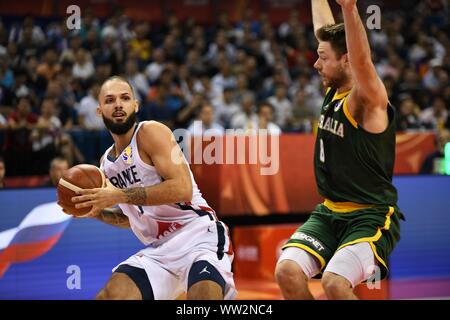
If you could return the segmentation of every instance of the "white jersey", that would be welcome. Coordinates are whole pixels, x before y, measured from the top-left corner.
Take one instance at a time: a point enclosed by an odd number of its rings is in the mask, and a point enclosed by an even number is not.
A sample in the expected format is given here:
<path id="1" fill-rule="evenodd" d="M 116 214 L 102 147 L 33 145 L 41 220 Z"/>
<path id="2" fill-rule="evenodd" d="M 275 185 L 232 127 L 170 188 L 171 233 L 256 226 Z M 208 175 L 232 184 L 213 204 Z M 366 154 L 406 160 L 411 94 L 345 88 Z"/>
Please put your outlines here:
<path id="1" fill-rule="evenodd" d="M 202 216 L 209 216 L 210 220 L 215 221 L 217 220 L 214 210 L 211 209 L 201 194 L 193 177 L 191 170 L 189 168 L 193 189 L 192 202 L 153 206 L 140 206 L 128 204 L 118 204 L 123 212 L 128 218 L 132 229 L 136 236 L 146 245 L 152 244 L 156 246 L 170 238 L 187 223 Z M 140 128 L 145 122 L 141 122 L 137 126 L 130 143 L 115 160 L 109 153 L 114 145 L 107 149 L 104 155 L 100 167 L 112 184 L 119 188 L 147 187 L 161 183 L 163 179 L 158 173 L 155 167 L 143 162 L 140 157 L 137 142 L 137 134 Z"/>

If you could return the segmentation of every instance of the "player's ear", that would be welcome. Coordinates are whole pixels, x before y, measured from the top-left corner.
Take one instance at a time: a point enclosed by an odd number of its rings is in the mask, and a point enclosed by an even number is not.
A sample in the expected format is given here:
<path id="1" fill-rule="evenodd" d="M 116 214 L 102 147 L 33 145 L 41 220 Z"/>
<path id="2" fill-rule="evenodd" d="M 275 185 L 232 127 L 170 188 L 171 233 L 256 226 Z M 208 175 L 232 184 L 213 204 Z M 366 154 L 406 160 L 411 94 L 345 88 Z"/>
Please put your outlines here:
<path id="1" fill-rule="evenodd" d="M 139 110 L 139 102 L 136 98 L 135 103 L 135 112 L 137 113 Z"/>
<path id="2" fill-rule="evenodd" d="M 100 105 L 98 105 L 96 109 L 96 112 L 97 116 L 101 117 L 102 115 L 100 107 Z"/>
<path id="3" fill-rule="evenodd" d="M 348 53 L 344 53 L 341 58 L 341 59 L 345 64 L 349 63 L 348 57 Z"/>

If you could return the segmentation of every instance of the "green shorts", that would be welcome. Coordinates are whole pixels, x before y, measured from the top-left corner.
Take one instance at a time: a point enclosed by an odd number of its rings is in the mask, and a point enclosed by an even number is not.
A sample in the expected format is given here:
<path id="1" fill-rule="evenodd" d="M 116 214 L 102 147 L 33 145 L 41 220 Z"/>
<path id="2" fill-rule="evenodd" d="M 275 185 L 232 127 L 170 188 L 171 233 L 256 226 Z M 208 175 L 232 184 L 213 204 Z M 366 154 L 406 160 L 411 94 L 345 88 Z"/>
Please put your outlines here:
<path id="1" fill-rule="evenodd" d="M 321 273 L 336 251 L 346 246 L 362 242 L 368 242 L 371 247 L 380 267 L 382 280 L 388 273 L 387 259 L 397 243 L 400 239 L 400 226 L 399 219 L 403 219 L 403 216 L 397 207 L 387 206 L 377 206 L 344 213 L 339 213 L 331 210 L 323 204 L 318 204 L 308 220 L 301 226 L 300 226 L 283 247 L 283 249 L 289 247 L 298 247 L 303 249 L 315 256 L 320 263 Z"/>

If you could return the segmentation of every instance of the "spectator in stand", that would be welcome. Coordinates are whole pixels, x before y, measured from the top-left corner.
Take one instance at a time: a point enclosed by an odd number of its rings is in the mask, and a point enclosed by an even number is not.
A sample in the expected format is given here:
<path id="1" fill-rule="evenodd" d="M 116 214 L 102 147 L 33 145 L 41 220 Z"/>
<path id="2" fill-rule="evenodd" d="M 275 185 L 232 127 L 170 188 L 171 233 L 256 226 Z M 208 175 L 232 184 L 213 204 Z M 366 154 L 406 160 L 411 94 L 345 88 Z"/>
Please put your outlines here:
<path id="1" fill-rule="evenodd" d="M 435 130 L 442 129 L 444 126 L 448 116 L 450 115 L 446 107 L 445 101 L 442 96 L 435 96 L 432 101 L 432 105 L 421 112 L 419 118 L 422 124 L 425 128 Z"/>
<path id="2" fill-rule="evenodd" d="M 71 64 L 75 63 L 76 57 L 76 55 L 79 49 L 82 48 L 82 39 L 81 37 L 76 35 L 72 35 L 68 40 L 69 46 L 65 48 L 60 57 L 60 59 L 61 63 L 68 62 L 73 63 Z"/>
<path id="3" fill-rule="evenodd" d="M 55 103 L 53 99 L 44 99 L 42 102 L 40 115 L 34 128 L 31 132 L 30 139 L 31 139 L 33 155 L 33 165 L 36 174 L 42 174 L 46 172 L 46 167 L 49 162 L 56 154 L 60 143 L 61 133 L 61 122 L 57 116 L 56 117 Z"/>
<path id="4" fill-rule="evenodd" d="M 242 99 L 241 110 L 237 113 L 231 118 L 231 128 L 236 129 L 253 129 L 254 124 L 257 123 L 257 115 L 255 112 L 255 103 L 253 95 L 244 95 Z"/>
<path id="5" fill-rule="evenodd" d="M 429 68 L 423 78 L 423 83 L 424 87 L 434 93 L 438 92 L 442 89 L 441 86 L 442 85 L 440 79 L 441 78 L 443 73 L 445 74 L 446 73 L 444 69 L 442 67 L 442 63 L 439 59 L 435 58 L 436 59 L 432 59 L 429 63 Z M 448 76 L 447 79 L 448 81 Z"/>
<path id="6" fill-rule="evenodd" d="M 438 132 L 436 139 L 436 150 L 427 156 L 422 165 L 420 172 L 420 174 L 444 174 L 443 163 L 445 155 L 444 153 L 444 149 L 447 143 L 450 143 L 450 130 L 446 129 L 443 129 Z"/>
<path id="7" fill-rule="evenodd" d="M 32 152 L 30 136 L 31 132 L 34 128 L 39 117 L 31 111 L 31 103 L 29 97 L 21 97 L 18 102 L 15 110 L 10 113 L 8 117 L 8 130 L 6 134 L 4 147 L 6 164 L 9 169 L 10 175 L 17 175 L 22 174 L 27 175 L 34 174 L 34 169 L 32 165 Z"/>
<path id="8" fill-rule="evenodd" d="M 82 48 L 78 49 L 75 55 L 75 59 L 72 72 L 74 78 L 79 79 L 85 81 L 87 80 L 94 75 L 95 72 L 94 65 L 92 61 L 91 56 L 89 52 Z"/>
<path id="9" fill-rule="evenodd" d="M 240 107 L 236 102 L 234 98 L 235 94 L 235 89 L 231 87 L 225 87 L 223 91 L 223 95 L 215 100 L 213 104 L 215 107 L 216 113 L 215 111 L 217 121 L 226 128 L 230 127 L 231 120 L 235 114 L 236 114 L 240 111 Z"/>
<path id="10" fill-rule="evenodd" d="M 8 56 L 5 54 L 0 54 L 0 86 L 4 89 L 8 90 L 12 90 L 14 83 L 14 75 L 13 71 L 9 66 Z"/>
<path id="11" fill-rule="evenodd" d="M 171 93 L 171 87 L 166 84 L 160 84 L 157 88 L 156 94 L 156 98 L 151 100 L 148 104 L 137 113 L 141 120 L 146 120 L 153 119 L 161 122 L 168 126 L 169 128 L 173 129 L 175 125 L 175 120 L 178 113 L 182 108 L 183 102 L 180 97 Z"/>
<path id="12" fill-rule="evenodd" d="M 237 75 L 237 87 L 235 91 L 235 100 L 238 104 L 242 103 L 243 97 L 246 96 L 251 95 L 255 100 L 255 92 L 250 90 L 248 86 L 248 78 L 244 72 L 243 72 Z"/>
<path id="13" fill-rule="evenodd" d="M 267 130 L 267 134 L 272 135 L 280 135 L 282 131 L 280 127 L 275 123 L 274 124 L 273 119 L 275 108 L 268 102 L 262 102 L 258 105 L 257 112 L 257 117 L 253 118 L 252 123 L 247 123 L 246 131 L 256 133 L 260 133 L 256 130 Z"/>
<path id="14" fill-rule="evenodd" d="M 195 92 L 192 97 L 191 101 L 177 113 L 177 124 L 178 124 L 182 127 L 188 127 L 188 126 L 193 120 L 197 118 L 200 112 L 201 107 L 204 103 L 205 102 L 205 98 L 202 93 L 198 92 Z"/>
<path id="15" fill-rule="evenodd" d="M 35 25 L 34 20 L 34 16 L 28 15 L 24 17 L 22 26 L 18 25 L 13 26 L 9 35 L 9 41 L 14 42 L 20 42 L 28 39 L 26 35 L 27 30 L 30 30 L 30 36 L 29 40 L 32 40 L 32 42 L 41 43 L 45 42 L 45 35 L 42 30 L 39 26 Z"/>
<path id="16" fill-rule="evenodd" d="M 235 53 L 236 49 L 235 49 L 234 45 L 229 42 L 227 36 L 223 30 L 219 30 L 216 35 L 215 41 L 209 45 L 208 51 L 206 55 L 206 60 L 214 66 L 219 67 L 220 65 L 219 57 L 219 53 L 222 52 L 225 54 L 225 58 L 229 61 L 233 61 L 235 57 Z"/>
<path id="17" fill-rule="evenodd" d="M 3 114 L 0 113 L 0 131 L 7 129 L 8 125 L 8 123 L 6 119 L 3 115 Z"/>
<path id="18" fill-rule="evenodd" d="M 398 113 L 396 118 L 397 124 L 396 123 L 397 131 L 416 130 L 423 128 L 419 119 L 420 111 L 420 107 L 416 104 L 415 104 L 413 100 L 410 96 L 406 96 L 401 100 Z"/>
<path id="19" fill-rule="evenodd" d="M 287 118 L 287 125 L 288 131 L 308 133 L 312 132 L 314 122 L 318 119 L 316 110 L 320 108 L 312 108 L 308 102 L 308 98 L 305 91 L 300 88 L 295 94 L 292 106 L 292 116 Z"/>
<path id="20" fill-rule="evenodd" d="M 91 85 L 88 95 L 83 98 L 80 102 L 77 109 L 79 126 L 85 130 L 101 130 L 105 128 L 102 118 L 97 114 L 97 107 L 99 106 L 98 97 L 100 90 L 100 83 L 95 81 Z"/>
<path id="21" fill-rule="evenodd" d="M 150 83 L 152 83 L 152 84 L 158 80 L 161 74 L 164 69 L 166 64 L 165 61 L 165 54 L 163 49 L 159 48 L 158 48 L 153 51 L 153 57 L 152 55 L 153 61 L 145 68 L 145 73 Z"/>
<path id="22" fill-rule="evenodd" d="M 394 98 L 392 102 L 395 103 L 396 101 L 394 100 L 396 95 L 405 94 L 409 95 L 415 101 L 421 106 L 420 99 L 421 94 L 422 96 L 425 89 L 420 81 L 420 77 L 415 69 L 411 67 L 404 70 L 402 77 L 397 84 L 397 86 L 393 85 L 393 91 L 390 97 Z M 396 79 L 391 78 L 394 80 Z"/>
<path id="23" fill-rule="evenodd" d="M 75 106 L 76 102 L 72 92 L 65 93 L 63 86 L 59 80 L 55 79 L 48 82 L 47 89 L 45 94 L 45 98 L 53 99 L 55 102 L 58 116 L 62 123 L 63 127 L 67 129 L 71 129 L 76 122 L 76 111 Z"/>
<path id="24" fill-rule="evenodd" d="M 267 99 L 270 104 L 274 107 L 275 113 L 275 123 L 280 127 L 284 129 L 287 125 L 288 119 L 292 117 L 292 104 L 287 97 L 287 87 L 283 84 L 277 84 L 275 91 L 275 95 Z"/>
<path id="25" fill-rule="evenodd" d="M 37 71 L 36 71 L 38 75 L 44 78 L 48 81 L 54 78 L 57 73 L 61 71 L 61 66 L 58 62 L 58 56 L 56 51 L 54 48 L 50 48 L 48 49 L 47 49 L 44 55 L 44 61 L 39 65 L 38 66 Z"/>
<path id="26" fill-rule="evenodd" d="M 232 73 L 231 65 L 229 61 L 224 58 L 220 61 L 219 66 L 220 72 L 212 77 L 211 82 L 213 93 L 214 98 L 221 97 L 223 93 L 223 89 L 226 87 L 236 88 L 237 83 L 236 78 Z"/>
<path id="27" fill-rule="evenodd" d="M 65 171 L 69 170 L 69 163 L 65 158 L 57 157 L 51 160 L 48 172 L 49 177 L 48 180 L 41 186 L 48 187 L 56 187 L 58 184 L 60 179 L 63 175 Z"/>
<path id="28" fill-rule="evenodd" d="M 146 65 L 149 61 L 151 56 L 152 44 L 148 37 L 151 27 L 149 22 L 143 22 L 136 25 L 135 30 L 135 38 L 129 42 L 130 54 L 138 59 L 139 67 Z"/>
<path id="29" fill-rule="evenodd" d="M 129 59 L 126 61 L 125 72 L 125 78 L 127 79 L 131 86 L 135 95 L 136 99 L 140 102 L 144 101 L 148 94 L 150 88 L 148 84 L 147 79 L 143 73 L 139 71 L 139 67 L 137 59 Z"/>
<path id="30" fill-rule="evenodd" d="M 206 102 L 201 105 L 199 114 L 197 119 L 192 122 L 188 129 L 189 133 L 194 136 L 194 135 L 209 136 L 219 136 L 225 134 L 225 129 L 221 125 L 214 121 L 214 107 L 208 102 Z"/>

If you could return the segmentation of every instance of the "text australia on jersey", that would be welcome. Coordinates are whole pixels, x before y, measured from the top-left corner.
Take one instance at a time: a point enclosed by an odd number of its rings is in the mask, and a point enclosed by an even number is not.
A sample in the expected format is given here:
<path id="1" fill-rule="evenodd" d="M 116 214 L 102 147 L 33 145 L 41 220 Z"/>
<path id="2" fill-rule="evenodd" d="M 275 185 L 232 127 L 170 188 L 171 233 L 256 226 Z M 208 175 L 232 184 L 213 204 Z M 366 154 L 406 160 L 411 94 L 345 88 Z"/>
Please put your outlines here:
<path id="1" fill-rule="evenodd" d="M 335 119 L 330 116 L 325 116 L 323 113 L 320 117 L 319 125 L 319 129 L 321 129 L 332 133 L 332 134 L 340 136 L 342 138 L 344 138 L 344 124 Z M 336 106 L 334 109 L 335 113 L 339 110 L 343 103 L 342 99 Z M 329 103 L 328 105 L 324 107 L 325 112 L 329 106 Z"/>

